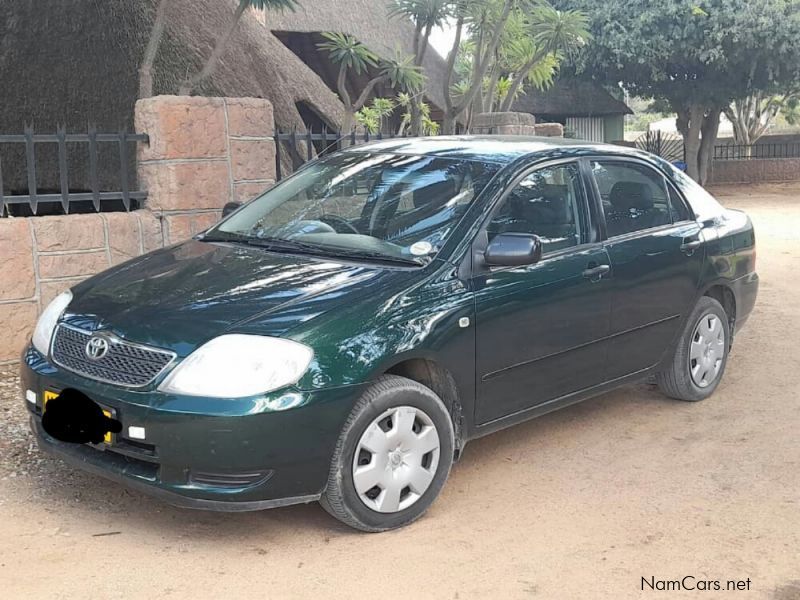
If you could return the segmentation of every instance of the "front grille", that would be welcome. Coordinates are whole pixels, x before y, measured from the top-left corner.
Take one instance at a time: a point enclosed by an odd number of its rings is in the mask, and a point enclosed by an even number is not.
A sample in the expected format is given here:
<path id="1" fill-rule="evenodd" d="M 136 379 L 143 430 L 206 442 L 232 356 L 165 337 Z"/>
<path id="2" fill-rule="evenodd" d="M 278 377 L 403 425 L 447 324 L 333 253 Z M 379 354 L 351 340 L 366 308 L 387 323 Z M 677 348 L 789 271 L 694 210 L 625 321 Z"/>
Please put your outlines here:
<path id="1" fill-rule="evenodd" d="M 57 365 L 81 375 L 98 381 L 126 387 L 142 387 L 152 382 L 167 366 L 175 357 L 174 353 L 129 342 L 109 334 L 99 334 L 108 344 L 107 352 L 101 358 L 93 359 L 86 354 L 87 344 L 94 334 L 65 324 L 59 324 L 55 333 L 52 348 L 52 358 Z"/>

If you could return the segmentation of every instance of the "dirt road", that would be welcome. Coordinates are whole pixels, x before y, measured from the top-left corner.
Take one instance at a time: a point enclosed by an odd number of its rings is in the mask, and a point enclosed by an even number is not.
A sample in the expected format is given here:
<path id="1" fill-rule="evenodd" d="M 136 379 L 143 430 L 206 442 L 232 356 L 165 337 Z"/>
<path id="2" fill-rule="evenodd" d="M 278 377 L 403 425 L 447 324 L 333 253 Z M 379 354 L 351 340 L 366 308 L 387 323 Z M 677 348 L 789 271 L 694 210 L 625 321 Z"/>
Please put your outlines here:
<path id="1" fill-rule="evenodd" d="M 627 388 L 469 444 L 441 496 L 426 517 L 405 530 L 375 536 L 355 533 L 338 524 L 315 505 L 244 514 L 218 514 L 177 510 L 69 468 L 37 451 L 27 430 L 12 371 L 0 373 L 0 591 L 2 598 L 294 598 L 298 597 L 441 598 L 542 598 L 547 599 L 668 597 L 800 599 L 800 384 L 800 185 L 715 190 L 726 205 L 747 210 L 756 222 L 761 293 L 755 314 L 736 342 L 723 384 L 713 398 L 697 405 L 670 401 L 648 386 Z M 641 591 L 642 579 L 673 580 L 685 577 L 720 581 L 749 579 L 750 591 L 674 593 Z"/>

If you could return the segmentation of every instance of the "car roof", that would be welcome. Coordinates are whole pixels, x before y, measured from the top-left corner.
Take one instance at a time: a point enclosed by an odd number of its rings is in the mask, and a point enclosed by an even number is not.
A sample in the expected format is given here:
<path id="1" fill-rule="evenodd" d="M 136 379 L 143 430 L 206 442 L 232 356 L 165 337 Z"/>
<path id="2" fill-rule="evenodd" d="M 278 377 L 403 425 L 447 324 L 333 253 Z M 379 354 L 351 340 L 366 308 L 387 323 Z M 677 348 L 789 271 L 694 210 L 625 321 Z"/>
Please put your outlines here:
<path id="1" fill-rule="evenodd" d="M 523 156 L 539 155 L 550 157 L 602 154 L 615 154 L 653 160 L 652 155 L 635 149 L 622 146 L 562 138 L 508 135 L 471 135 L 469 136 L 442 136 L 386 139 L 348 148 L 348 152 L 366 151 L 413 155 L 425 155 L 456 159 L 477 160 L 501 164 L 507 164 Z"/>

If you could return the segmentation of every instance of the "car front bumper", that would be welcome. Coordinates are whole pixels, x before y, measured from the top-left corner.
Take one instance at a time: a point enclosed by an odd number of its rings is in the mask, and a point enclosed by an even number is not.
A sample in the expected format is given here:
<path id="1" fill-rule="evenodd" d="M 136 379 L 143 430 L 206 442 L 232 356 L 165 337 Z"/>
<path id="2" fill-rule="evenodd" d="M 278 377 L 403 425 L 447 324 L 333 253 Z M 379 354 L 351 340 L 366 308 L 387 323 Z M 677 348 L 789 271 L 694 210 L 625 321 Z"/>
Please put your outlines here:
<path id="1" fill-rule="evenodd" d="M 60 457 L 69 464 L 150 494 L 176 506 L 209 510 L 240 511 L 255 510 L 317 500 L 324 489 L 335 445 L 344 422 L 361 390 L 361 386 L 350 386 L 309 392 L 294 390 L 290 392 L 292 408 L 278 410 L 288 392 L 237 400 L 227 400 L 169 396 L 156 392 L 133 392 L 86 379 L 54 366 L 34 349 L 30 348 L 22 356 L 21 377 L 23 396 L 33 396 L 24 400 L 30 415 L 31 427 L 42 450 Z M 112 413 L 122 424 L 122 432 L 114 435 L 110 444 L 69 444 L 53 439 L 42 429 L 42 398 L 45 391 L 59 392 L 68 388 L 78 390 Z M 145 429 L 145 439 L 132 439 L 129 434 L 130 426 Z"/>

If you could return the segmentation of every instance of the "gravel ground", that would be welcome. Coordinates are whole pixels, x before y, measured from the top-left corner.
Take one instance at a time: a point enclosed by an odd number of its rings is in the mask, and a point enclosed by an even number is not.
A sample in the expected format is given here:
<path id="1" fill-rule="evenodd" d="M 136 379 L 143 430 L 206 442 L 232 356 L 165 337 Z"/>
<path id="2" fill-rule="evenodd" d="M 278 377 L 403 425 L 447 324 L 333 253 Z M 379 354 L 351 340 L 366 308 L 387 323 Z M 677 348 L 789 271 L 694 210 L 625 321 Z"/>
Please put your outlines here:
<path id="1" fill-rule="evenodd" d="M 800 599 L 800 449 L 797 372 L 800 367 L 800 185 L 721 188 L 715 192 L 726 205 L 747 210 L 756 223 L 762 287 L 756 311 L 735 345 L 725 378 L 713 399 L 695 405 L 669 401 L 647 384 L 625 388 L 469 444 L 444 491 L 427 516 L 405 530 L 377 535 L 356 534 L 333 521 L 316 504 L 241 515 L 178 510 L 71 468 L 39 453 L 29 433 L 14 368 L 0 369 L 0 598 L 269 597 L 475 598 L 480 597 L 570 599 L 652 597 L 653 591 L 642 591 L 642 579 L 750 580 L 749 591 L 661 593 L 669 597 Z"/>

